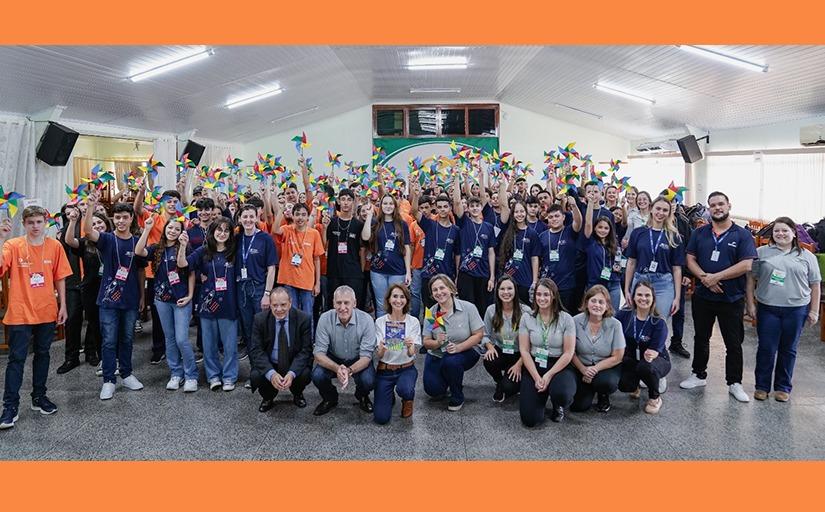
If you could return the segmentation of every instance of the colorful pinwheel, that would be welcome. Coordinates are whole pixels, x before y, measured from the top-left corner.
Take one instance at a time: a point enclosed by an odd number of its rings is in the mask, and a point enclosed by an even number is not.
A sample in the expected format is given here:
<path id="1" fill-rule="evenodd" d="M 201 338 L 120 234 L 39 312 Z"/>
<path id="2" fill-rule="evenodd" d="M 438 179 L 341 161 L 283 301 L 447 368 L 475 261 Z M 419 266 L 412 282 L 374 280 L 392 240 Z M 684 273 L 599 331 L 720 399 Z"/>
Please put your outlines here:
<path id="1" fill-rule="evenodd" d="M 303 156 L 304 150 L 312 145 L 308 141 L 305 132 L 301 133 L 303 134 L 294 136 L 291 140 L 295 145 L 296 150 L 299 154 L 299 155 Z"/>
<path id="2" fill-rule="evenodd" d="M 0 210 L 4 209 L 8 212 L 10 217 L 14 217 L 16 215 L 18 208 L 18 201 L 26 196 L 12 191 L 5 194 L 3 187 L 0 185 Z"/>

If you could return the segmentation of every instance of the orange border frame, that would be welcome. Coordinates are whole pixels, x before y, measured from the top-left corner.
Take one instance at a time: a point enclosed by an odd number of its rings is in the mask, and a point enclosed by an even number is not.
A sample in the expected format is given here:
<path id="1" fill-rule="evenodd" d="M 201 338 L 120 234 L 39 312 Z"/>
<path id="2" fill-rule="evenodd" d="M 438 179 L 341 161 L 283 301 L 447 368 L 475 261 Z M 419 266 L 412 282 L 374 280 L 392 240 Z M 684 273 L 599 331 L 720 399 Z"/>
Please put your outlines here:
<path id="1" fill-rule="evenodd" d="M 83 509 L 116 506 L 119 510 L 172 509 L 244 510 L 250 508 L 408 510 L 431 506 L 436 510 L 510 510 L 545 507 L 593 510 L 594 505 L 615 509 L 693 511 L 698 509 L 775 510 L 822 504 L 818 483 L 825 471 L 823 462 L 336 462 L 0 462 L 2 510 Z M 825 3 L 806 0 L 781 5 L 745 1 L 693 0 L 676 4 L 653 0 L 629 2 L 606 0 L 567 3 L 530 0 L 511 4 L 490 0 L 415 0 L 415 13 L 391 12 L 387 0 L 360 0 L 355 2 L 238 0 L 230 5 L 143 0 L 136 3 L 89 0 L 81 2 L 6 2 L 0 44 L 369 44 L 382 45 L 577 44 L 732 44 L 813 44 L 825 42 L 822 26 Z M 426 21 L 444 17 L 447 7 L 451 18 L 465 29 L 450 32 L 437 29 Z M 404 15 L 403 25 L 386 24 L 386 16 Z M 446 486 L 444 476 L 451 475 L 452 483 Z M 147 13 L 165 13 L 151 19 Z"/>

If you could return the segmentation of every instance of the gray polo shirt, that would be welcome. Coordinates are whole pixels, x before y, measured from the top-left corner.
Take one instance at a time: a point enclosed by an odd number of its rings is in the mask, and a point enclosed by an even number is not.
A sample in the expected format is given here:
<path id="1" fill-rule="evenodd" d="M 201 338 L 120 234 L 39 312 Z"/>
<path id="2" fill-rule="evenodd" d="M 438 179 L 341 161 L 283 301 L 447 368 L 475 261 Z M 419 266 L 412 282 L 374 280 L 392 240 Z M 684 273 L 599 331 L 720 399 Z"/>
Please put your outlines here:
<path id="1" fill-rule="evenodd" d="M 375 323 L 369 314 L 358 309 L 354 309 L 352 316 L 345 327 L 340 321 L 337 312 L 333 309 L 322 314 L 319 318 L 315 338 L 313 354 L 330 354 L 341 360 L 349 361 L 364 357 L 372 358 L 376 345 Z"/>
<path id="2" fill-rule="evenodd" d="M 600 332 L 594 336 L 589 333 L 588 318 L 585 313 L 580 313 L 573 318 L 576 329 L 576 356 L 587 366 L 592 366 L 611 356 L 613 350 L 626 348 L 626 344 L 621 323 L 614 317 L 603 318 Z"/>
<path id="3" fill-rule="evenodd" d="M 809 305 L 811 298 L 811 285 L 817 285 L 822 280 L 817 259 L 810 251 L 803 249 L 800 254 L 794 249 L 784 254 L 781 249 L 774 245 L 760 246 L 757 250 L 758 259 L 754 261 L 751 272 L 757 281 L 756 298 L 759 303 L 770 306 L 783 307 L 799 307 Z"/>
<path id="4" fill-rule="evenodd" d="M 530 352 L 534 357 L 538 348 L 546 348 L 548 351 L 548 357 L 557 358 L 561 356 L 563 352 L 563 341 L 566 336 L 576 336 L 576 328 L 572 317 L 567 312 L 561 311 L 558 318 L 550 326 L 546 334 L 542 328 L 541 321 L 538 317 L 534 317 L 531 313 L 522 318 L 520 333 L 529 336 L 530 344 Z M 543 338 L 547 336 L 546 342 Z"/>
<path id="5" fill-rule="evenodd" d="M 500 331 L 496 332 L 493 327 L 493 319 L 495 315 L 495 304 L 491 304 L 487 309 L 484 316 L 484 323 L 485 329 L 482 341 L 482 346 L 486 346 L 487 343 L 491 343 L 502 349 L 504 339 L 512 340 L 516 346 L 515 349 L 517 354 L 518 348 L 518 334 L 520 330 L 520 325 L 514 331 L 511 318 L 504 317 Z M 521 311 L 521 323 L 523 324 L 525 317 L 531 313 L 530 307 L 520 303 Z"/>
<path id="6" fill-rule="evenodd" d="M 454 305 L 452 313 L 444 317 L 446 332 L 446 340 L 444 344 L 437 349 L 428 351 L 432 356 L 440 358 L 444 356 L 443 348 L 450 342 L 456 344 L 464 342 L 472 335 L 473 331 L 483 329 L 484 324 L 475 306 L 470 302 L 454 298 Z M 435 338 L 433 333 L 438 334 L 443 327 L 434 327 L 430 322 L 425 320 L 423 335 L 425 337 Z M 436 304 L 431 308 L 434 316 L 438 314 L 440 305 Z M 480 354 L 483 350 L 480 343 L 474 348 Z"/>

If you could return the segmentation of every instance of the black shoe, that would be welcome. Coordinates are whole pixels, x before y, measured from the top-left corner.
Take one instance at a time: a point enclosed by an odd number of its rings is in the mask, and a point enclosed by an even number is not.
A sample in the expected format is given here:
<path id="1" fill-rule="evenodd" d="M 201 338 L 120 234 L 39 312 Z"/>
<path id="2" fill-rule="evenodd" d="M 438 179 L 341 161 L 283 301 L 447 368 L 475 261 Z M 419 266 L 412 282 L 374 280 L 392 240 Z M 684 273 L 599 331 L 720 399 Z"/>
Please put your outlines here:
<path id="1" fill-rule="evenodd" d="M 359 405 L 360 409 L 364 411 L 364 412 L 371 413 L 373 412 L 373 405 L 369 397 L 370 396 L 365 396 L 359 399 Z"/>
<path id="2" fill-rule="evenodd" d="M 670 352 L 678 355 L 684 358 L 689 359 L 691 356 L 690 352 L 682 345 L 681 341 L 676 340 L 672 340 L 669 349 Z"/>
<path id="3" fill-rule="evenodd" d="M 505 395 L 503 391 L 497 386 L 494 393 L 493 397 L 493 401 L 499 403 L 503 402 L 505 399 Z"/>
<path id="4" fill-rule="evenodd" d="M 563 421 L 565 413 L 564 414 L 564 409 L 561 405 L 556 407 L 553 407 L 550 418 L 552 422 L 559 423 Z"/>
<path id="5" fill-rule="evenodd" d="M 599 394 L 596 409 L 599 412 L 606 413 L 611 409 L 611 405 L 609 395 L 605 394 Z"/>
<path id="6" fill-rule="evenodd" d="M 263 399 L 258 409 L 259 412 L 264 413 L 270 410 L 274 407 L 274 398 L 270 399 Z"/>
<path id="7" fill-rule="evenodd" d="M 19 420 L 18 410 L 17 408 L 7 407 L 4 408 L 0 417 L 0 430 L 9 429 L 14 428 L 15 422 Z"/>
<path id="8" fill-rule="evenodd" d="M 150 360 L 150 364 L 153 365 L 159 365 L 162 361 L 166 359 L 166 358 L 165 354 L 160 354 L 158 355 L 153 355 L 151 359 Z"/>
<path id="9" fill-rule="evenodd" d="M 334 402 L 323 400 L 315 409 L 313 412 L 313 415 L 318 416 L 324 415 L 330 411 L 338 405 L 337 401 Z"/>
<path id="10" fill-rule="evenodd" d="M 49 415 L 53 414 L 57 412 L 57 406 L 49 400 L 45 395 L 41 397 L 33 398 L 32 401 L 31 409 L 35 411 L 39 411 L 42 415 Z"/>
<path id="11" fill-rule="evenodd" d="M 239 362 L 248 358 L 248 352 L 246 348 L 245 347 L 241 348 L 239 346 L 238 357 Z"/>
<path id="12" fill-rule="evenodd" d="M 195 358 L 196 360 L 196 364 L 201 363 L 203 362 L 204 356 L 202 352 L 198 351 L 196 354 Z"/>
<path id="13" fill-rule="evenodd" d="M 79 360 L 67 360 L 57 369 L 56 374 L 63 374 L 67 373 L 80 365 Z"/>
<path id="14" fill-rule="evenodd" d="M 100 362 L 100 357 L 95 354 L 91 355 L 87 355 L 86 360 L 86 361 L 90 366 L 94 366 L 96 367 Z"/>
<path id="15" fill-rule="evenodd" d="M 293 396 L 293 403 L 299 408 L 304 408 L 308 405 L 302 393 Z"/>

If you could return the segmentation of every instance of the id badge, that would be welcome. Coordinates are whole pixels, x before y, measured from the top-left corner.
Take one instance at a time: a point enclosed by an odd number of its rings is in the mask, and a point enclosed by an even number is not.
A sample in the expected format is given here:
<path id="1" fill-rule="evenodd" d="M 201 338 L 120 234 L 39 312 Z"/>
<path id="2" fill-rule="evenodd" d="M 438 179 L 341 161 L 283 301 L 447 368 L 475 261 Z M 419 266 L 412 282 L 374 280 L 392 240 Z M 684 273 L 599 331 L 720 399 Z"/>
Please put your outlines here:
<path id="1" fill-rule="evenodd" d="M 657 271 L 658 266 L 658 262 L 657 261 L 653 261 L 649 264 L 648 268 L 649 272 L 654 273 Z"/>
<path id="2" fill-rule="evenodd" d="M 443 261 L 445 254 L 445 253 L 444 249 L 436 249 L 434 256 L 435 260 L 438 261 Z"/>
<path id="3" fill-rule="evenodd" d="M 296 253 L 292 256 L 291 260 L 291 264 L 294 266 L 300 266 L 302 261 L 302 257 L 300 254 Z"/>
<path id="4" fill-rule="evenodd" d="M 498 237 L 501 231 L 501 228 L 496 226 L 494 226 L 494 233 L 495 237 Z"/>
<path id="5" fill-rule="evenodd" d="M 627 265 L 627 258 L 621 257 L 620 266 L 620 268 L 625 269 Z"/>
<path id="6" fill-rule="evenodd" d="M 538 364 L 541 368 L 547 368 L 548 362 L 548 350 L 544 348 L 537 348 L 535 354 L 535 359 Z"/>
<path id="7" fill-rule="evenodd" d="M 512 260 L 516 262 L 520 262 L 523 258 L 523 254 L 522 250 L 518 249 L 514 249 Z"/>
<path id="8" fill-rule="evenodd" d="M 786 272 L 778 269 L 774 269 L 771 274 L 770 279 L 770 284 L 777 286 L 784 287 L 785 282 Z"/>
<path id="9" fill-rule="evenodd" d="M 473 250 L 471 255 L 475 258 L 479 258 L 481 257 L 483 253 L 482 251 L 482 247 L 478 245 L 476 245 Z"/>
<path id="10" fill-rule="evenodd" d="M 348 252 L 348 246 L 347 242 L 338 242 L 338 254 L 347 254 Z"/>
<path id="11" fill-rule="evenodd" d="M 241 267 L 241 271 L 240 276 L 241 274 L 241 279 L 244 280 L 248 279 L 248 272 L 246 267 Z"/>
<path id="12" fill-rule="evenodd" d="M 502 350 L 503 354 L 507 354 L 511 355 L 515 354 L 515 340 L 502 340 Z"/>
<path id="13" fill-rule="evenodd" d="M 719 260 L 720 252 L 717 250 L 713 250 L 710 257 L 710 261 L 714 262 L 718 262 Z"/>
<path id="14" fill-rule="evenodd" d="M 30 286 L 33 288 L 39 288 L 45 286 L 45 280 L 44 273 L 40 272 L 35 272 L 30 275 Z"/>
<path id="15" fill-rule="evenodd" d="M 122 281 L 126 281 L 128 277 L 129 271 L 128 267 L 121 266 L 117 271 L 115 277 L 118 280 Z"/>
<path id="16" fill-rule="evenodd" d="M 103 266 L 101 265 L 98 270 L 98 277 L 102 277 L 103 275 Z"/>
<path id="17" fill-rule="evenodd" d="M 177 271 L 169 271 L 168 274 L 168 280 L 171 286 L 172 285 L 176 285 L 176 284 L 180 283 L 180 279 L 179 275 Z"/>
<path id="18" fill-rule="evenodd" d="M 387 241 L 386 239 L 385 245 L 384 247 L 386 251 L 393 251 L 395 246 L 394 240 L 390 239 L 388 239 Z"/>
<path id="19" fill-rule="evenodd" d="M 220 277 L 222 278 L 216 278 L 215 283 L 215 291 L 220 292 L 226 291 L 227 289 L 227 281 L 225 277 Z"/>
<path id="20" fill-rule="evenodd" d="M 554 262 L 558 262 L 560 258 L 559 255 L 559 251 L 557 250 L 551 250 L 549 254 L 549 261 Z"/>
<path id="21" fill-rule="evenodd" d="M 605 267 L 601 270 L 600 277 L 601 279 L 605 280 L 609 280 L 611 276 L 611 268 L 609 267 Z"/>

